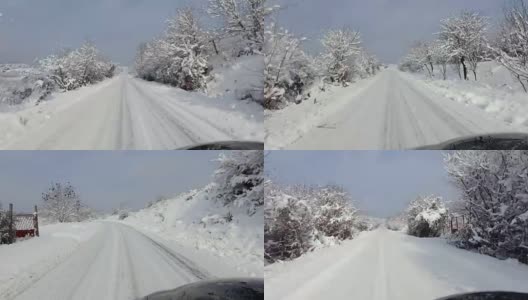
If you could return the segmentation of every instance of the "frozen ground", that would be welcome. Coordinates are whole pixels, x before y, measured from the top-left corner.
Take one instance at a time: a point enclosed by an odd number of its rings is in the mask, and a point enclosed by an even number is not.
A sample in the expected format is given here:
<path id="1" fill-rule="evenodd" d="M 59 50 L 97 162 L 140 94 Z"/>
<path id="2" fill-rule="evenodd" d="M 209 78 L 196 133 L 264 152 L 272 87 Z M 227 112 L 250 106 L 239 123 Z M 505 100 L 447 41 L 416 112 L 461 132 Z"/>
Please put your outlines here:
<path id="1" fill-rule="evenodd" d="M 146 232 L 151 232 L 168 240 L 176 241 L 189 249 L 196 249 L 210 252 L 220 260 L 229 264 L 236 271 L 232 275 L 248 277 L 263 277 L 263 216 L 261 210 L 249 217 L 244 210 L 232 207 L 227 208 L 216 202 L 209 186 L 203 189 L 189 192 L 174 198 L 161 201 L 148 208 L 130 214 L 123 222 Z M 227 222 L 225 218 L 230 212 L 232 216 L 232 222 Z"/>
<path id="2" fill-rule="evenodd" d="M 491 109 L 483 109 L 471 101 L 459 101 L 447 96 L 445 92 L 413 75 L 403 73 L 391 66 L 374 77 L 353 84 L 346 88 L 336 87 L 325 93 L 317 92 L 314 97 L 318 103 L 308 100 L 299 105 L 292 105 L 281 111 L 267 113 L 265 120 L 266 134 L 266 148 L 271 149 L 405 149 L 441 143 L 451 139 L 479 134 L 523 132 L 528 134 L 528 127 L 524 119 L 526 115 L 519 119 L 507 118 L 503 115 L 493 113 Z M 521 115 L 524 110 L 509 108 L 509 99 L 504 99 L 502 106 Z M 519 105 L 524 105 L 524 100 L 520 99 Z"/>
<path id="3" fill-rule="evenodd" d="M 237 272 L 229 265 L 217 259 L 206 251 L 186 248 L 175 242 L 167 241 L 155 235 L 147 235 L 127 225 L 113 222 L 94 222 L 90 223 L 64 224 L 41 226 L 41 237 L 19 242 L 12 245 L 0 245 L 0 299 L 41 299 L 45 300 L 88 299 L 136 299 L 156 291 L 170 289 L 192 282 L 215 277 L 230 277 Z"/>
<path id="4" fill-rule="evenodd" d="M 258 141 L 263 139 L 263 120 L 262 107 L 257 103 L 247 100 L 236 100 L 230 93 L 213 98 L 194 92 L 192 93 L 155 83 L 147 82 L 134 78 L 125 72 L 116 77 L 98 84 L 62 94 L 55 94 L 52 100 L 14 112 L 0 113 L 0 148 L 7 149 L 136 149 L 175 149 L 200 143 L 229 140 L 254 140 Z"/>
<path id="5" fill-rule="evenodd" d="M 358 237 L 339 246 L 317 250 L 290 262 L 272 264 L 265 267 L 265 299 L 281 300 L 342 299 L 387 300 L 427 300 L 458 293 L 477 291 L 502 290 L 528 292 L 526 281 L 528 277 L 528 267 L 515 261 L 503 261 L 487 256 L 455 248 L 442 239 L 434 238 L 416 238 L 381 228 L 371 232 L 364 232 Z"/>

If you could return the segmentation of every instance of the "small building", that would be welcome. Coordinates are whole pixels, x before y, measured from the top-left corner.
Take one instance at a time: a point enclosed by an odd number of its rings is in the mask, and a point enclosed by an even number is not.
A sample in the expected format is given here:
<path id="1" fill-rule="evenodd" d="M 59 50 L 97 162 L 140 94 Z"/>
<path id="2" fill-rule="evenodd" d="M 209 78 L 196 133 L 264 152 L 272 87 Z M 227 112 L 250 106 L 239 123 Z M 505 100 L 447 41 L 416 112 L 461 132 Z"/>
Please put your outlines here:
<path id="1" fill-rule="evenodd" d="M 34 214 L 17 214 L 14 218 L 14 226 L 16 233 L 16 238 L 23 238 L 29 236 L 33 237 L 36 235 L 36 231 L 35 218 Z"/>

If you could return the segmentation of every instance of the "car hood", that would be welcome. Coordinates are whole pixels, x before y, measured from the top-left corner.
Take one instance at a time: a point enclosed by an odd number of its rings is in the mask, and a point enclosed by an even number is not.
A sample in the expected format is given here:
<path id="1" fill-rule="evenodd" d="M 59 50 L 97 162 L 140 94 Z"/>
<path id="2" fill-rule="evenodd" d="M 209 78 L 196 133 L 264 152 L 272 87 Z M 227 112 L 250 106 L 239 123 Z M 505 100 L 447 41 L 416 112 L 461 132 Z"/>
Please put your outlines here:
<path id="1" fill-rule="evenodd" d="M 457 138 L 438 144 L 419 147 L 413 150 L 528 150 L 528 134 L 520 133 L 500 133 L 496 134 L 475 135 L 467 137 Z"/>

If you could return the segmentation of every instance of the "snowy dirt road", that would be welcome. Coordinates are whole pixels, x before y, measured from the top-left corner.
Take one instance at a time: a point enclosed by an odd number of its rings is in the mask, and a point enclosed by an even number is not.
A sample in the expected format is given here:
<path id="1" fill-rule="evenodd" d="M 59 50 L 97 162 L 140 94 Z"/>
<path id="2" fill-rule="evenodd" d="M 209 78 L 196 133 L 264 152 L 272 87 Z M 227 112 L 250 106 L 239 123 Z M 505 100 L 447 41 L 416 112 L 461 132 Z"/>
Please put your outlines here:
<path id="1" fill-rule="evenodd" d="M 363 149 L 367 150 L 392 149 L 406 149 L 441 143 L 452 139 L 480 134 L 518 132 L 522 130 L 492 117 L 478 107 L 465 105 L 444 97 L 431 90 L 423 83 L 395 69 L 390 68 L 375 77 L 370 85 L 359 93 L 352 95 L 335 114 L 326 116 L 324 120 L 319 122 L 311 129 L 285 148 L 290 149 Z M 354 85 L 348 87 L 352 93 Z"/>
<path id="2" fill-rule="evenodd" d="M 161 243 L 126 225 L 109 222 L 103 222 L 98 231 L 91 239 L 81 244 L 76 251 L 55 267 L 18 294 L 9 296 L 0 294 L 0 299 L 10 299 L 23 300 L 27 299 L 58 300 L 74 299 L 78 300 L 87 299 L 129 300 L 136 299 L 157 291 L 171 289 L 188 283 L 210 278 L 209 273 L 190 260 Z"/>
<path id="3" fill-rule="evenodd" d="M 265 268 L 265 278 L 266 282 L 265 299 L 273 300 L 348 299 L 381 300 L 429 300 L 448 295 L 472 291 L 493 290 L 528 291 L 526 283 L 528 276 L 528 266 L 512 261 L 505 261 L 459 249 L 447 244 L 444 239 L 420 239 L 381 228 L 371 232 L 365 232 L 355 239 L 334 247 L 310 253 L 296 260 L 282 264 L 273 264 Z"/>
<path id="4" fill-rule="evenodd" d="M 88 150 L 97 149 L 108 150 L 131 149 L 155 150 L 162 149 L 174 149 L 207 142 L 235 140 L 262 140 L 262 116 L 258 116 L 257 103 L 246 103 L 232 99 L 212 99 L 198 93 L 191 93 L 181 90 L 139 80 L 126 73 L 122 73 L 117 77 L 93 87 L 87 87 L 82 90 L 57 95 L 57 99 L 31 109 L 31 111 L 40 110 L 27 117 L 28 122 L 23 131 L 11 140 L 4 148 L 11 149 L 75 149 Z M 25 115 L 21 113 L 21 119 L 26 119 Z"/>

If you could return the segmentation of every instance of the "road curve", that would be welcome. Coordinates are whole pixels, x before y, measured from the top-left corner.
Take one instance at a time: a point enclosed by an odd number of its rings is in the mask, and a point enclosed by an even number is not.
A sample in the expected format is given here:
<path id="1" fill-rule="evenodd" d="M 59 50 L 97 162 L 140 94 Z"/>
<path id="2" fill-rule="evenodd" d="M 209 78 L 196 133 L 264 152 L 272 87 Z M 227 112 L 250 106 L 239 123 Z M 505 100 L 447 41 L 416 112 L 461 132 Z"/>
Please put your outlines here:
<path id="1" fill-rule="evenodd" d="M 126 300 L 137 299 L 157 291 L 172 289 L 188 283 L 210 278 L 210 275 L 188 259 L 145 235 L 126 225 L 104 221 L 99 232 L 91 240 L 82 244 L 77 251 L 37 281 L 26 290 L 12 299 L 19 300 L 31 300 L 35 299 L 50 300 L 86 300 L 91 299 Z"/>

